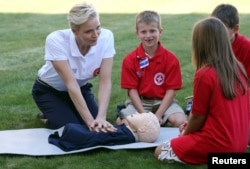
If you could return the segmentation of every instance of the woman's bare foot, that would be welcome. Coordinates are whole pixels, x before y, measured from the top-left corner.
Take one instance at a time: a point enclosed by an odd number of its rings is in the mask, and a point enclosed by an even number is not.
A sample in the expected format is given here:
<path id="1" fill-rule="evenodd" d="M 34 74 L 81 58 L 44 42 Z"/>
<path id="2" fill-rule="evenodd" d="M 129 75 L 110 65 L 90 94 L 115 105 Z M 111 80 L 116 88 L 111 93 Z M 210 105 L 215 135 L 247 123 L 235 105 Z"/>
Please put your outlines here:
<path id="1" fill-rule="evenodd" d="M 38 113 L 37 117 L 44 123 L 46 123 L 48 119 L 47 120 L 42 112 L 41 112 L 39 113 Z"/>

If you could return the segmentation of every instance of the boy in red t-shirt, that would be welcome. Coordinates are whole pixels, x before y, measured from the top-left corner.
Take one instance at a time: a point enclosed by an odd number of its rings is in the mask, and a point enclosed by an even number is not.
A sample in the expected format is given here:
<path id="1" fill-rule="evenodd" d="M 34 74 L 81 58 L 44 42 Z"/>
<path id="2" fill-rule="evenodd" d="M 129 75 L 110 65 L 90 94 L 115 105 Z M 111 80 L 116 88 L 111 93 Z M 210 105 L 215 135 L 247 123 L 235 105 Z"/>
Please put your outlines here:
<path id="1" fill-rule="evenodd" d="M 228 32 L 232 46 L 233 51 L 238 60 L 243 64 L 249 77 L 250 77 L 250 40 L 242 34 L 238 33 L 239 29 L 239 15 L 237 9 L 233 6 L 229 4 L 219 4 L 213 11 L 211 15 L 212 16 L 219 18 L 225 25 L 228 31 Z"/>
<path id="2" fill-rule="evenodd" d="M 117 120 L 117 124 L 123 123 L 126 116 L 130 115 L 136 112 L 142 113 L 143 112 L 154 112 L 158 118 L 161 125 L 167 124 L 176 127 L 186 121 L 186 116 L 182 108 L 177 103 L 175 99 L 176 91 L 182 88 L 182 81 L 180 65 L 178 60 L 174 53 L 163 47 L 163 45 L 159 42 L 159 38 L 162 33 L 161 19 L 159 14 L 154 11 L 143 11 L 136 16 L 136 33 L 141 43 L 138 47 L 129 53 L 124 59 L 122 64 L 121 83 L 122 88 L 126 89 L 130 100 L 127 103 L 126 108 L 122 109 Z"/>
<path id="3" fill-rule="evenodd" d="M 250 78 L 250 39 L 239 33 L 238 34 L 239 28 L 239 16 L 237 8 L 230 4 L 219 4 L 213 11 L 211 15 L 218 18 L 223 22 L 226 27 L 227 28 L 230 39 L 232 46 L 233 51 L 236 57 L 244 66 L 249 78 Z M 249 143 L 248 143 L 250 146 L 250 128 L 249 131 Z"/>

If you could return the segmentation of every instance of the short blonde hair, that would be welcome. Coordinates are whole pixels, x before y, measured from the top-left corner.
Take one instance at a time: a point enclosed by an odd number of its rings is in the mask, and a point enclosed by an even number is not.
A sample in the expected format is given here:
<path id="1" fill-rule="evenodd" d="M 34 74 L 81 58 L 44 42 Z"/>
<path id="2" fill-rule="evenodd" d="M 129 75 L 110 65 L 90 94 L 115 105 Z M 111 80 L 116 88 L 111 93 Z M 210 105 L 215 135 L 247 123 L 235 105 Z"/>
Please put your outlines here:
<path id="1" fill-rule="evenodd" d="M 158 23 L 157 24 L 159 29 L 162 29 L 161 20 L 161 18 L 159 14 L 155 11 L 154 11 L 147 10 L 143 11 L 138 14 L 137 13 L 136 20 L 136 30 L 138 30 L 138 24 L 140 23 L 144 23 L 148 24 L 152 22 Z"/>
<path id="2" fill-rule="evenodd" d="M 69 12 L 67 17 L 69 24 L 72 29 L 79 29 L 80 25 L 84 23 L 90 19 L 95 18 L 93 17 L 98 17 L 99 19 L 99 15 L 95 8 L 92 5 L 85 2 L 81 3 L 80 3 L 73 6 Z"/>

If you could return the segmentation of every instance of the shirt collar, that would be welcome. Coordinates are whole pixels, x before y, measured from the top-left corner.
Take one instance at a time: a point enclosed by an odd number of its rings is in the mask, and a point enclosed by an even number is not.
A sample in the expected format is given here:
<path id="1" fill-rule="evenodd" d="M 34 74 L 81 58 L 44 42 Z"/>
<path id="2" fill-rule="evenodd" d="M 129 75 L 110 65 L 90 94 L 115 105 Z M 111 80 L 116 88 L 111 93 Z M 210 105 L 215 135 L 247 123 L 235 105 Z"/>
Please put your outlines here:
<path id="1" fill-rule="evenodd" d="M 74 57 L 79 57 L 83 56 L 80 51 L 78 47 L 77 42 L 76 42 L 74 33 L 71 31 L 70 36 L 70 47 L 71 55 Z M 90 55 L 96 52 L 96 46 L 91 46 L 91 47 L 86 55 Z"/>
<path id="2" fill-rule="evenodd" d="M 144 50 L 142 43 L 141 43 L 137 49 L 137 58 L 139 59 L 150 58 L 149 55 L 148 57 Z M 151 59 L 156 58 L 154 57 L 160 54 L 163 54 L 161 53 L 163 50 L 162 51 L 163 47 L 161 43 L 162 42 L 158 42 L 158 47 L 156 52 L 153 58 Z"/>

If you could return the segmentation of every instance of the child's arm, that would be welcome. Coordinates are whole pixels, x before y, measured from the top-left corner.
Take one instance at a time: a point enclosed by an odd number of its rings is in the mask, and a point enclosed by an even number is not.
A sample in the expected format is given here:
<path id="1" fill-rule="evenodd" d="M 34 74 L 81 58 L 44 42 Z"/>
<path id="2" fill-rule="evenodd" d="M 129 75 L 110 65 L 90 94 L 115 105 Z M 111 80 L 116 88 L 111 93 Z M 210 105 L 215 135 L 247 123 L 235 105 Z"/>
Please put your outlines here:
<path id="1" fill-rule="evenodd" d="M 189 119 L 186 127 L 183 131 L 182 135 L 187 135 L 185 134 L 193 133 L 201 129 L 203 125 L 205 122 L 206 116 L 198 115 L 193 115 L 192 112 L 189 116 Z"/>
<path id="2" fill-rule="evenodd" d="M 168 108 L 169 106 L 172 102 L 176 94 L 175 90 L 167 90 L 161 104 L 158 109 L 155 113 L 155 114 L 158 118 L 160 122 L 161 125 L 162 123 L 162 119 L 163 115 Z"/>
<path id="3" fill-rule="evenodd" d="M 145 112 L 145 111 L 141 103 L 141 100 L 138 92 L 137 89 L 128 89 L 128 94 L 130 98 L 132 103 L 133 103 L 133 105 L 137 111 L 138 113 L 142 113 Z"/>

